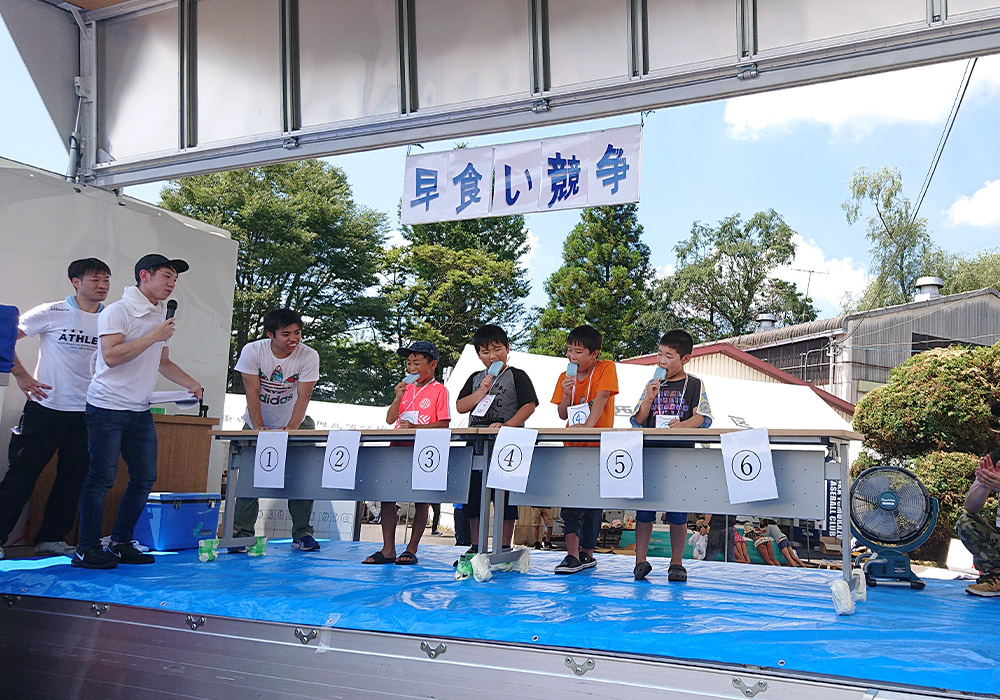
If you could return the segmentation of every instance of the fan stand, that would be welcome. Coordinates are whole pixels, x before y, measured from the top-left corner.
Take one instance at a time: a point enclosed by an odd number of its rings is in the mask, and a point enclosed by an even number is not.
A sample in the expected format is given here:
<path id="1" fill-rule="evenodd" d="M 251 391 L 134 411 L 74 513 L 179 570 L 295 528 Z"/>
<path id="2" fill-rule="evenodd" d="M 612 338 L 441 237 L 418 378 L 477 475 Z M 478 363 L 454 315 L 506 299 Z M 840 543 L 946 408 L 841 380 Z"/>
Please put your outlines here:
<path id="1" fill-rule="evenodd" d="M 878 552 L 874 551 L 860 555 L 856 560 L 856 564 L 864 573 L 867 587 L 876 587 L 878 579 L 890 585 L 907 583 L 912 590 L 922 590 L 927 584 L 912 571 L 910 560 L 905 556 L 893 550 L 883 550 Z"/>

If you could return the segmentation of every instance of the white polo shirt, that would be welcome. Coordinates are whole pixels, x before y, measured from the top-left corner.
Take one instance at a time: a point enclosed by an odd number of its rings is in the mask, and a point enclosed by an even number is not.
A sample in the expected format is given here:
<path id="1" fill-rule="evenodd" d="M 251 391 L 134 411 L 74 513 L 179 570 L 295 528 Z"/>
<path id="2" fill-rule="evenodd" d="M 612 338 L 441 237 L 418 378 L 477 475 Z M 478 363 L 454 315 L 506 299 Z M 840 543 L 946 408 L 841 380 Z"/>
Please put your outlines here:
<path id="1" fill-rule="evenodd" d="M 155 342 L 138 356 L 129 361 L 113 367 L 107 365 L 100 350 L 103 337 L 98 344 L 96 369 L 87 394 L 87 403 L 97 407 L 113 410 L 147 411 L 150 405 L 149 401 L 156 382 L 163 348 L 168 345 L 168 341 Z M 100 315 L 98 321 L 98 336 L 124 334 L 124 342 L 133 341 L 149 333 L 165 320 L 166 306 L 163 300 L 154 305 L 134 286 L 127 287 L 122 299 L 109 305 Z"/>
<path id="2" fill-rule="evenodd" d="M 78 307 L 74 295 L 65 300 L 42 304 L 33 308 L 20 317 L 18 329 L 28 337 L 39 336 L 40 345 L 38 362 L 34 374 L 35 380 L 52 387 L 46 399 L 36 399 L 39 404 L 53 410 L 72 412 L 83 412 L 85 408 L 87 394 L 92 375 L 92 361 L 98 345 L 98 315 L 104 307 L 100 305 L 97 313 L 88 313 Z"/>

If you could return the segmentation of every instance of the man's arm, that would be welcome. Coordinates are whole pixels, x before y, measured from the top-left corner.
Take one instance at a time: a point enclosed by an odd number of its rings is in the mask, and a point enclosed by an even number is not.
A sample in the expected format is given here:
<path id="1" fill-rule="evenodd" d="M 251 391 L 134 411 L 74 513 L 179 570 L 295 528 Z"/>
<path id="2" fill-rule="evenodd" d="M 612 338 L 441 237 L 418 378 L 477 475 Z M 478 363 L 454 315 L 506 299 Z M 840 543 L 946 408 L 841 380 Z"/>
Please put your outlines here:
<path id="1" fill-rule="evenodd" d="M 247 400 L 247 409 L 252 427 L 258 430 L 266 430 L 268 429 L 264 424 L 260 402 L 260 380 L 259 375 L 255 374 L 241 372 L 245 393 Z"/>
<path id="2" fill-rule="evenodd" d="M 983 508 L 987 499 L 992 491 L 1000 490 L 1000 472 L 998 472 L 989 455 L 985 455 L 976 471 L 976 477 L 966 496 L 965 507 L 968 512 L 974 514 Z"/>
<path id="3" fill-rule="evenodd" d="M 20 361 L 15 350 L 11 373 L 15 378 L 20 390 L 24 393 L 28 400 L 35 400 L 39 398 L 43 399 L 48 397 L 45 389 L 52 389 L 52 387 L 37 381 L 26 369 Z M 28 336 L 18 328 L 16 339 L 19 340 Z"/>
<path id="4" fill-rule="evenodd" d="M 161 352 L 159 367 L 160 374 L 177 384 L 181 385 L 188 391 L 200 400 L 203 396 L 203 390 L 199 383 L 169 359 L 168 348 L 164 347 Z"/>
<path id="5" fill-rule="evenodd" d="M 146 350 L 156 343 L 168 340 L 173 335 L 175 328 L 175 320 L 171 319 L 158 325 L 146 335 L 126 343 L 124 333 L 114 333 L 101 335 L 100 350 L 106 364 L 110 367 L 115 367 L 135 359 Z M 161 354 L 161 374 L 163 359 Z"/>
<path id="6" fill-rule="evenodd" d="M 600 418 L 605 406 L 611 395 L 610 391 L 604 390 L 597 393 L 592 405 L 590 415 L 582 427 L 594 427 L 596 423 Z"/>
<path id="7" fill-rule="evenodd" d="M 282 428 L 284 430 L 293 430 L 298 429 L 305 417 L 308 405 L 315 386 L 317 382 L 301 382 L 297 384 L 297 393 L 296 402 L 290 419 L 287 425 Z"/>

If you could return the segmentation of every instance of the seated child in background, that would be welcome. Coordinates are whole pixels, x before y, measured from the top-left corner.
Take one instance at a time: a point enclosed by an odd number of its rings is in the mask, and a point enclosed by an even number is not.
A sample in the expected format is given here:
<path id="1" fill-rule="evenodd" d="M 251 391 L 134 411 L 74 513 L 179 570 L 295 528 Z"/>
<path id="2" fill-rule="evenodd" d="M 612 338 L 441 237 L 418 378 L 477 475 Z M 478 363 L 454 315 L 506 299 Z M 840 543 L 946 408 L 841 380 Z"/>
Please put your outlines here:
<path id="1" fill-rule="evenodd" d="M 693 339 L 685 330 L 675 329 L 667 332 L 660 338 L 656 364 L 666 372 L 664 380 L 653 379 L 647 385 L 631 419 L 631 424 L 636 427 L 703 428 L 710 427 L 712 419 L 710 406 L 701 380 L 686 373 L 684 366 L 691 358 Z M 687 572 L 682 563 L 682 557 L 687 531 L 687 513 L 667 512 L 665 517 L 670 524 L 671 557 L 668 572 L 668 581 L 682 582 L 687 580 Z M 634 569 L 634 580 L 643 580 L 653 569 L 646 559 L 656 512 L 639 510 L 636 515 L 636 561 Z"/>
<path id="2" fill-rule="evenodd" d="M 687 543 L 693 547 L 693 552 L 692 557 L 697 560 L 704 560 L 707 546 L 707 537 L 708 529 L 703 519 L 696 520 L 696 531 L 689 536 Z"/>
<path id="3" fill-rule="evenodd" d="M 567 338 L 567 359 L 576 365 L 576 376 L 567 376 L 565 370 L 558 378 L 552 398 L 561 419 L 566 420 L 568 427 L 614 427 L 614 395 L 619 392 L 615 362 L 597 359 L 603 342 L 602 333 L 588 324 L 572 329 Z M 567 554 L 555 569 L 556 574 L 572 574 L 587 568 L 595 567 L 597 563 L 592 554 L 600 531 L 603 512 L 601 508 L 562 508 Z"/>
<path id="4" fill-rule="evenodd" d="M 760 523 L 766 527 L 766 535 L 774 539 L 775 548 L 783 554 L 790 566 L 797 567 L 804 567 L 805 565 L 798 557 L 789 540 L 777 525 L 774 520 L 767 518 L 761 518 Z"/>
<path id="5" fill-rule="evenodd" d="M 761 522 L 748 521 L 744 525 L 744 535 L 745 539 L 752 541 L 759 554 L 767 565 L 779 566 L 780 565 L 774 557 L 773 548 L 773 538 L 767 535 L 766 529 Z"/>
<path id="6" fill-rule="evenodd" d="M 735 525 L 732 526 L 732 531 L 734 539 L 734 557 L 737 562 L 747 564 L 751 563 L 747 549 L 746 541 L 742 534 L 737 530 Z"/>
<path id="7" fill-rule="evenodd" d="M 510 344 L 506 332 L 498 326 L 489 324 L 479 328 L 474 335 L 473 344 L 485 369 L 471 375 L 459 393 L 455 409 L 460 413 L 470 413 L 469 427 L 522 427 L 539 403 L 531 380 L 524 371 L 507 365 Z M 470 524 L 472 540 L 471 552 L 478 552 L 478 540 L 483 472 L 472 470 L 468 502 L 463 505 L 463 511 Z M 515 522 L 518 514 L 517 507 L 508 505 L 509 493 L 504 492 L 503 547 L 511 547 Z M 500 368 L 493 375 L 488 368 L 499 362 Z"/>
<path id="8" fill-rule="evenodd" d="M 387 412 L 386 422 L 399 429 L 414 428 L 448 428 L 450 423 L 449 399 L 447 389 L 433 377 L 439 361 L 439 352 L 433 344 L 427 341 L 416 341 L 408 347 L 397 350 L 398 354 L 406 359 L 407 372 L 418 376 L 413 383 L 399 382 L 395 388 L 395 397 Z M 385 564 L 410 565 L 418 563 L 416 552 L 427 522 L 429 503 L 415 504 L 411 538 L 404 553 L 397 558 L 395 552 L 395 534 L 397 522 L 396 502 L 383 502 L 381 509 L 381 524 L 383 540 L 383 548 L 364 559 L 363 564 Z"/>

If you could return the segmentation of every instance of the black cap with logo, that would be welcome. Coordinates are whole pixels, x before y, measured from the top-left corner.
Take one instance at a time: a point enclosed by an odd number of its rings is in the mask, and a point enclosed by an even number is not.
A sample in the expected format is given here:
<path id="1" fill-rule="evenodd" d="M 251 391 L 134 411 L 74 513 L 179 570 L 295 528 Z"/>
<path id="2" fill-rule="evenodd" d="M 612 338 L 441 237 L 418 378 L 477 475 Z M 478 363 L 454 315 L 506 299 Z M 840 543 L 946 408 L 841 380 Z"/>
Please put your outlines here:
<path id="1" fill-rule="evenodd" d="M 158 254 L 147 254 L 136 263 L 134 271 L 136 282 L 140 282 L 140 272 L 154 267 L 165 266 L 169 267 L 179 274 L 189 270 L 189 265 L 186 261 L 178 259 L 169 259 L 165 256 Z"/>

